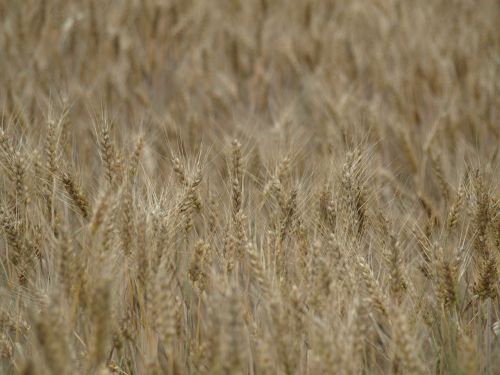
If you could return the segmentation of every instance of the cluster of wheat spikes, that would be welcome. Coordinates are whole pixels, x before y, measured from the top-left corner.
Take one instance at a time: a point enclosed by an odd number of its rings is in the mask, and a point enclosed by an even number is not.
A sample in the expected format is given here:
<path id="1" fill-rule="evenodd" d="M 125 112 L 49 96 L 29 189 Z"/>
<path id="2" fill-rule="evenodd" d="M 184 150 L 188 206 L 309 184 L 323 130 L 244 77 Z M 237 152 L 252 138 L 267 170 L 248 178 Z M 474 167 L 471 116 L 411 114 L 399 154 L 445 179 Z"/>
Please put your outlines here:
<path id="1" fill-rule="evenodd" d="M 380 0 L 374 1 L 292 0 L 0 0 L 0 374 L 238 374 L 242 375 L 411 374 L 498 374 L 500 370 L 500 318 L 499 295 L 500 239 L 500 6 L 497 0 Z"/>

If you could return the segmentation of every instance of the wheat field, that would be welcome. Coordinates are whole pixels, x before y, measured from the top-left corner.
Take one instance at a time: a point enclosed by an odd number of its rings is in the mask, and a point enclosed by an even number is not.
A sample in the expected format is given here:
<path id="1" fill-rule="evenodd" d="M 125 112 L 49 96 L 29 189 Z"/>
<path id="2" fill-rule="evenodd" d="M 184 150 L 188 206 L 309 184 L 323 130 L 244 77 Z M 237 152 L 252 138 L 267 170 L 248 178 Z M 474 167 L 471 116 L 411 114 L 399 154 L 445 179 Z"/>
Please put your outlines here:
<path id="1" fill-rule="evenodd" d="M 0 374 L 238 374 L 242 375 L 411 374 L 500 374 L 500 152 L 500 4 L 494 0 L 380 0 L 368 1 L 300 0 L 0 0 Z"/>

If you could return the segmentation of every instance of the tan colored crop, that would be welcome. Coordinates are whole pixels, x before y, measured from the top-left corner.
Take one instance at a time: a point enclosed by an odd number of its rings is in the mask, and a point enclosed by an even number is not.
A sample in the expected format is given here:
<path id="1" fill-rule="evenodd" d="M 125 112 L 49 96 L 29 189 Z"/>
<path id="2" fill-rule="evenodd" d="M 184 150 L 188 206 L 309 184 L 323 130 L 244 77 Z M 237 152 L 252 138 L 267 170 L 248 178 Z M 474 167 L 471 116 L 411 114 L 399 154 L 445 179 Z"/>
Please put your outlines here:
<path id="1" fill-rule="evenodd" d="M 499 89 L 500 9 L 497 0 L 369 1 L 295 0 L 134 0 L 120 1 L 0 0 L 0 374 L 244 375 L 413 374 L 500 374 L 500 251 L 500 93 Z"/>

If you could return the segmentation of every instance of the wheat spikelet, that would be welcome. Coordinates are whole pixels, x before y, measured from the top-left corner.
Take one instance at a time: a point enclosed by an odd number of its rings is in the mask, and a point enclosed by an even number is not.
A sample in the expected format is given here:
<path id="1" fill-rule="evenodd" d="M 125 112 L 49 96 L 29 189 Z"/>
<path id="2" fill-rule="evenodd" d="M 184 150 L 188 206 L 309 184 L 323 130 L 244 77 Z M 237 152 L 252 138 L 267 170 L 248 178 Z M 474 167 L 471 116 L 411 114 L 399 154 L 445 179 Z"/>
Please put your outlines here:
<path id="1" fill-rule="evenodd" d="M 266 275 L 266 272 L 264 268 L 261 260 L 254 247 L 251 243 L 248 243 L 246 247 L 247 254 L 248 254 L 253 277 L 258 288 L 263 297 L 267 300 L 271 295 L 271 286 L 269 281 Z"/>
<path id="2" fill-rule="evenodd" d="M 455 201 L 451 207 L 448 214 L 447 227 L 448 231 L 451 231 L 457 224 L 460 211 L 463 205 L 465 196 L 465 192 L 463 187 L 461 184 L 458 190 Z"/>
<path id="3" fill-rule="evenodd" d="M 58 374 L 72 372 L 70 347 L 67 341 L 65 327 L 59 314 L 57 303 L 54 303 L 49 309 L 44 309 L 37 318 L 34 327 L 35 333 L 45 360 L 45 364 L 53 374 Z"/>
<path id="4" fill-rule="evenodd" d="M 24 158 L 19 153 L 15 154 L 13 169 L 14 169 L 14 178 L 15 190 L 16 202 L 18 202 L 18 206 L 25 209 L 29 202 L 28 189 L 26 182 L 26 162 Z"/>
<path id="5" fill-rule="evenodd" d="M 110 200 L 112 195 L 112 189 L 108 189 L 105 194 L 103 194 L 97 203 L 91 219 L 89 225 L 90 233 L 94 236 L 96 233 L 103 223 L 108 212 Z"/>
<path id="6" fill-rule="evenodd" d="M 109 339 L 111 307 L 109 282 L 102 280 L 97 286 L 94 292 L 92 304 L 93 339 L 90 354 L 90 360 L 89 364 L 92 368 L 96 369 L 103 365 L 104 365 L 106 359 Z"/>
<path id="7" fill-rule="evenodd" d="M 120 178 L 118 174 L 120 166 L 120 161 L 117 157 L 117 153 L 114 145 L 111 139 L 110 129 L 108 124 L 105 121 L 100 128 L 99 141 L 101 157 L 105 168 L 106 177 L 111 184 Z"/>
<path id="8" fill-rule="evenodd" d="M 9 258 L 15 264 L 21 261 L 21 257 L 23 256 L 25 246 L 19 226 L 18 221 L 6 210 L 2 207 L 0 207 L 0 224 L 6 236 L 7 240 L 9 244 L 12 248 L 12 253 Z"/>
<path id="9" fill-rule="evenodd" d="M 474 177 L 474 190 L 476 205 L 474 215 L 474 224 L 476 229 L 476 233 L 474 243 L 474 247 L 476 258 L 486 258 L 488 254 L 487 243 L 487 232 L 490 222 L 490 197 L 486 188 L 483 176 L 477 171 Z"/>
<path id="10" fill-rule="evenodd" d="M 209 254 L 210 249 L 208 244 L 201 240 L 199 240 L 195 245 L 193 258 L 191 262 L 189 273 L 190 278 L 194 286 L 200 291 L 206 290 L 207 284 L 207 266 Z"/>
<path id="11" fill-rule="evenodd" d="M 73 245 L 71 240 L 66 230 L 63 230 L 59 239 L 60 245 L 59 243 L 58 266 L 58 272 L 59 282 L 62 284 L 67 297 L 69 297 L 73 288 L 72 283 L 74 279 L 74 275 L 72 274 L 74 270 L 74 258 Z"/>
<path id="12" fill-rule="evenodd" d="M 186 173 L 184 167 L 181 163 L 180 158 L 176 157 L 172 159 L 173 168 L 176 175 L 177 179 L 182 186 L 187 186 L 187 180 Z"/>
<path id="13" fill-rule="evenodd" d="M 222 321 L 223 327 L 223 336 L 221 339 L 222 349 L 221 349 L 223 357 L 227 359 L 223 362 L 223 372 L 226 374 L 244 374 L 245 359 L 246 353 L 244 340 L 242 340 L 244 333 L 244 329 L 241 314 L 240 302 L 235 288 L 230 288 L 227 296 L 227 300 Z"/>
<path id="14" fill-rule="evenodd" d="M 134 232 L 135 218 L 134 213 L 133 198 L 132 193 L 129 188 L 122 194 L 122 205 L 121 230 L 120 237 L 124 254 L 125 256 L 129 256 L 132 252 L 134 237 Z"/>
<path id="15" fill-rule="evenodd" d="M 368 298 L 376 310 L 386 317 L 388 316 L 388 313 L 385 300 L 385 297 L 382 292 L 377 280 L 376 280 L 370 267 L 363 258 L 358 256 L 357 260 L 358 266 L 361 272 L 361 277 L 367 290 Z"/>
<path id="16" fill-rule="evenodd" d="M 423 374 L 427 373 L 422 363 L 416 354 L 416 348 L 418 348 L 411 334 L 407 319 L 403 312 L 400 310 L 395 310 L 393 317 L 393 335 L 395 356 L 393 359 L 393 369 L 394 373 Z"/>
<path id="17" fill-rule="evenodd" d="M 143 152 L 144 144 L 144 138 L 145 137 L 141 136 L 137 139 L 133 153 L 130 159 L 128 171 L 128 177 L 130 184 L 136 175 L 140 161 L 142 150 Z"/>
<path id="18" fill-rule="evenodd" d="M 176 334 L 176 321 L 177 311 L 179 308 L 179 302 L 177 301 L 173 292 L 174 288 L 173 284 L 175 276 L 172 268 L 168 266 L 168 262 L 165 258 L 156 276 L 155 285 L 155 304 L 156 308 L 155 317 L 155 324 L 159 337 L 167 352 L 167 356 L 172 355 L 174 341 Z"/>
<path id="19" fill-rule="evenodd" d="M 497 264 L 495 257 L 491 255 L 489 258 L 483 259 L 479 265 L 474 288 L 475 293 L 482 299 L 491 298 L 495 298 L 497 294 L 498 275 Z"/>
<path id="20" fill-rule="evenodd" d="M 437 262 L 438 262 L 437 266 L 438 290 L 438 297 L 442 306 L 448 308 L 453 305 L 456 301 L 457 296 L 456 293 L 457 277 L 456 270 L 453 266 L 445 257 L 442 249 L 440 249 Z"/>
<path id="21" fill-rule="evenodd" d="M 243 176 L 242 169 L 242 164 L 241 145 L 238 140 L 234 139 L 232 143 L 232 166 L 231 175 L 232 197 L 232 208 L 233 216 L 235 216 L 240 212 L 242 203 L 242 180 Z"/>
<path id="22" fill-rule="evenodd" d="M 46 146 L 45 144 L 46 165 L 49 176 L 49 186 L 52 186 L 55 177 L 58 169 L 57 151 L 58 147 L 58 139 L 56 133 L 57 130 L 55 122 L 50 119 L 47 123 Z"/>
<path id="23" fill-rule="evenodd" d="M 77 185 L 73 179 L 68 173 L 64 173 L 62 177 L 62 182 L 68 194 L 80 211 L 82 215 L 85 219 L 89 218 L 91 211 L 90 205 L 87 198 L 82 191 Z"/>
<path id="24" fill-rule="evenodd" d="M 449 198 L 449 190 L 445 175 L 444 174 L 439 155 L 436 155 L 431 152 L 430 157 L 432 168 L 436 176 L 441 193 L 446 202 Z"/>
<path id="25" fill-rule="evenodd" d="M 389 247 L 390 253 L 389 257 L 390 277 L 390 290 L 395 300 L 399 303 L 401 302 L 404 293 L 407 288 L 407 283 L 404 278 L 404 270 L 402 269 L 402 265 L 400 248 L 400 244 L 395 237 L 391 233 L 389 240 Z"/>

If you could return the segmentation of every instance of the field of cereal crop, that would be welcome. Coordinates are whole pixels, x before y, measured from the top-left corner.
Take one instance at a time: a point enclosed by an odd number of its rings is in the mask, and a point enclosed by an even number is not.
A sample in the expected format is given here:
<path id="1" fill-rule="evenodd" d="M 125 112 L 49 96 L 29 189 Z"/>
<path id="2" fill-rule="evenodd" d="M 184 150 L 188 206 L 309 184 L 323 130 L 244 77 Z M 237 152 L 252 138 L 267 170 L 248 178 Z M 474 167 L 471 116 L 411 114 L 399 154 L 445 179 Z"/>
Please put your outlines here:
<path id="1" fill-rule="evenodd" d="M 336 0 L 0 0 L 0 374 L 248 375 L 409 374 L 500 374 L 500 4 L 494 0 Z"/>

